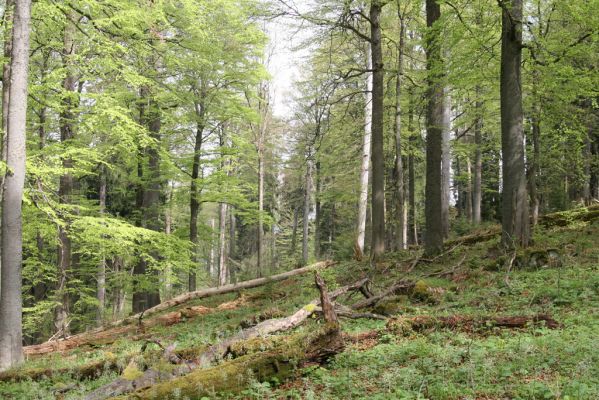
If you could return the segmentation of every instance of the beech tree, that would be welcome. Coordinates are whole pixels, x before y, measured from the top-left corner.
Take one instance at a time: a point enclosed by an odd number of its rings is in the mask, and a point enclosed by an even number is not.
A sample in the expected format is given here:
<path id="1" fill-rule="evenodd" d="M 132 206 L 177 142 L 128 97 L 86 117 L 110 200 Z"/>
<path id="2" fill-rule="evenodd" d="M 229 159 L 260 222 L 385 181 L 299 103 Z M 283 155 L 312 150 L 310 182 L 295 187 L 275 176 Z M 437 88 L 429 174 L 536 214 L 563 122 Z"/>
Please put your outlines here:
<path id="1" fill-rule="evenodd" d="M 530 238 L 530 227 L 524 156 L 523 113 L 522 106 L 521 65 L 522 41 L 522 27 L 523 9 L 522 0 L 512 0 L 508 2 L 501 2 L 502 16 L 500 92 L 501 104 L 501 132 L 503 185 L 502 198 L 502 242 L 505 247 L 527 246 Z"/>
<path id="2" fill-rule="evenodd" d="M 2 248 L 0 306 L 0 371 L 9 368 L 23 361 L 22 344 L 22 297 L 21 293 L 22 279 L 21 269 L 23 260 L 22 225 L 22 202 L 25 179 L 27 95 L 30 33 L 29 31 L 31 2 L 27 0 L 15 0 L 14 4 L 10 66 L 10 84 L 4 80 L 3 85 L 9 84 L 8 95 L 9 95 L 6 140 L 3 144 L 6 148 L 6 158 L 7 169 L 5 174 L 2 201 L 2 223 L 1 240 Z"/>

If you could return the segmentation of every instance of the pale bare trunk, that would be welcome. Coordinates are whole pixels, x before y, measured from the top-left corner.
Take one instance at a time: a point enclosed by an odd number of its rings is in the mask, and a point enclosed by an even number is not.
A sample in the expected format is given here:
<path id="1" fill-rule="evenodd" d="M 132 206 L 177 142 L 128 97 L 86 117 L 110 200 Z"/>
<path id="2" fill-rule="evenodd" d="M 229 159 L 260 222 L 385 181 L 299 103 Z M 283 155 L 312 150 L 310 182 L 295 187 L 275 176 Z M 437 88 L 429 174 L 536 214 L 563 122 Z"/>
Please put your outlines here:
<path id="1" fill-rule="evenodd" d="M 405 201 L 404 174 L 404 169 L 402 155 L 402 132 L 401 117 L 402 111 L 401 107 L 402 87 L 402 82 L 404 71 L 404 63 L 403 63 L 405 43 L 405 30 L 406 30 L 404 18 L 401 14 L 398 6 L 398 15 L 400 22 L 400 33 L 399 44 L 397 50 L 397 66 L 396 87 L 395 110 L 395 154 L 396 194 L 396 213 L 397 215 L 396 228 L 396 248 L 401 249 L 405 249 L 407 245 L 407 223 Z"/>
<path id="2" fill-rule="evenodd" d="M 306 160 L 306 169 L 304 185 L 304 202 L 303 225 L 302 250 L 302 259 L 304 264 L 307 265 L 309 258 L 309 253 L 308 249 L 309 241 L 309 215 L 311 207 L 311 170 L 312 166 L 310 156 L 310 150 L 308 150 L 308 154 Z"/>
<path id="3" fill-rule="evenodd" d="M 13 29 L 14 44 L 11 53 L 11 72 L 7 127 L 7 137 L 6 148 L 8 171 L 4 180 L 5 190 L 2 197 L 2 247 L 0 310 L 0 370 L 6 369 L 23 361 L 22 342 L 22 296 L 21 292 L 22 242 L 22 222 L 21 209 L 25 178 L 27 90 L 29 51 L 29 29 L 31 2 L 27 0 L 19 0 L 15 2 Z"/>
<path id="4" fill-rule="evenodd" d="M 360 189 L 358 207 L 358 224 L 356 244 L 356 249 L 360 259 L 364 253 L 365 247 L 366 222 L 368 201 L 369 175 L 371 152 L 372 100 L 372 73 L 368 71 L 366 79 L 367 85 L 365 97 L 365 124 L 363 140 L 362 159 L 360 174 Z M 371 71 L 372 67 L 370 49 L 369 45 L 366 57 L 367 61 L 367 69 Z"/>
<path id="5" fill-rule="evenodd" d="M 227 212 L 227 203 L 220 203 L 219 206 L 219 259 L 218 280 L 219 286 L 227 285 L 229 278 L 228 263 L 227 256 L 226 230 Z"/>
<path id="6" fill-rule="evenodd" d="M 483 126 L 482 113 L 482 109 L 483 105 L 481 101 L 476 101 L 476 119 L 474 127 L 475 156 L 474 165 L 474 179 L 472 200 L 473 212 L 473 222 L 476 226 L 481 223 L 482 191 L 482 130 Z M 480 88 L 477 87 L 477 96 L 480 96 Z"/>

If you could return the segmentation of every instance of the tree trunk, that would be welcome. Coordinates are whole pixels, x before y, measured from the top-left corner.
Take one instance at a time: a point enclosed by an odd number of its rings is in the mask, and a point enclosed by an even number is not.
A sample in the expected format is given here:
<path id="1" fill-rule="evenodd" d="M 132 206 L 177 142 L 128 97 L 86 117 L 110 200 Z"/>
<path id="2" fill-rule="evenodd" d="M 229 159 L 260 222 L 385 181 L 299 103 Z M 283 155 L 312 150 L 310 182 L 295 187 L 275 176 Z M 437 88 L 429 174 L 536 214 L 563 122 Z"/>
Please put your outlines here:
<path id="1" fill-rule="evenodd" d="M 473 214 L 472 191 L 472 166 L 469 154 L 466 157 L 466 205 L 465 203 L 466 211 L 466 216 L 468 221 L 472 224 L 473 218 Z"/>
<path id="2" fill-rule="evenodd" d="M 360 189 L 358 205 L 358 217 L 356 247 L 357 257 L 361 259 L 365 250 L 365 242 L 366 224 L 368 205 L 368 198 L 369 176 L 370 169 L 372 121 L 372 72 L 367 72 L 366 81 L 365 106 L 364 112 L 365 120 L 363 142 L 361 170 L 360 171 Z M 366 56 L 367 65 L 366 69 L 370 71 L 372 68 L 372 63 L 370 47 L 369 44 Z"/>
<path id="3" fill-rule="evenodd" d="M 150 135 L 156 142 L 145 150 L 148 156 L 147 185 L 143 191 L 143 195 L 141 211 L 142 211 L 141 220 L 144 228 L 156 231 L 162 231 L 160 217 L 160 197 L 161 187 L 160 164 L 160 155 L 158 147 L 160 142 L 161 119 L 160 110 L 156 101 L 149 96 L 148 89 L 142 89 L 142 99 L 148 98 L 148 108 L 147 119 Z M 158 272 L 155 268 L 148 272 L 148 261 L 144 259 L 140 259 L 134 269 L 134 274 L 149 281 L 151 288 L 144 290 L 134 289 L 132 302 L 133 302 L 132 308 L 135 313 L 143 311 L 160 303 L 159 284 L 157 277 Z"/>
<path id="4" fill-rule="evenodd" d="M 451 181 L 450 171 L 451 165 L 450 133 L 451 131 L 451 112 L 450 99 L 447 87 L 444 87 L 443 110 L 443 116 L 442 125 L 443 129 L 442 140 L 442 161 L 441 165 L 442 187 L 442 220 L 441 220 L 444 239 L 448 237 L 450 228 L 449 223 L 449 208 Z"/>
<path id="5" fill-rule="evenodd" d="M 73 58 L 75 54 L 75 45 L 74 41 L 75 29 L 74 20 L 76 16 L 74 12 L 70 12 L 67 17 L 63 39 L 63 66 L 66 73 L 62 85 L 63 90 L 62 109 L 59 115 L 60 141 L 67 146 L 74 137 L 74 114 L 73 109 L 75 105 L 76 87 L 76 80 L 73 69 Z M 68 319 L 70 300 L 67 289 L 68 280 L 72 265 L 72 257 L 71 240 L 68 233 L 68 219 L 59 228 L 58 237 L 59 241 L 58 252 L 58 285 L 57 289 L 58 301 L 54 316 L 54 323 L 56 331 L 65 335 L 69 335 Z M 62 158 L 62 164 L 64 171 L 60 178 L 58 195 L 60 204 L 72 204 L 73 178 L 71 171 L 73 164 L 72 158 Z"/>
<path id="6" fill-rule="evenodd" d="M 9 103 L 10 85 L 10 60 L 12 52 L 12 30 L 7 28 L 13 24 L 13 14 L 14 0 L 6 0 L 4 9 L 3 22 L 3 26 L 5 27 L 4 36 L 4 42 L 3 49 L 5 60 L 2 73 L 2 127 L 1 154 L 0 152 L 1 161 L 6 162 L 7 158 L 7 145 Z M 5 176 L 0 176 L 0 198 L 2 198 Z"/>
<path id="7" fill-rule="evenodd" d="M 257 252 L 256 275 L 258 278 L 262 277 L 262 269 L 263 259 L 262 259 L 264 235 L 263 217 L 264 207 L 264 152 L 262 140 L 263 140 L 262 133 L 262 126 L 260 126 L 261 132 L 258 145 L 258 179 L 259 183 L 258 188 L 258 203 L 259 210 L 258 221 Z"/>
<path id="8" fill-rule="evenodd" d="M 476 111 L 476 119 L 474 125 L 474 139 L 475 145 L 474 168 L 474 178 L 472 200 L 472 210 L 473 222 L 476 226 L 481 223 L 482 191 L 482 132 L 483 124 L 482 111 L 483 103 L 478 98 L 475 105 Z M 480 97 L 480 87 L 476 88 L 477 97 Z"/>
<path id="9" fill-rule="evenodd" d="M 321 164 L 319 160 L 315 164 L 316 174 L 315 197 L 315 217 L 314 240 L 314 254 L 316 259 L 320 258 L 321 237 L 320 239 L 321 231 L 320 227 L 321 221 L 321 202 L 320 198 L 321 184 Z"/>
<path id="10" fill-rule="evenodd" d="M 311 171 L 312 167 L 311 160 L 311 151 L 309 148 L 307 151 L 306 164 L 306 171 L 304 185 L 304 201 L 303 224 L 302 251 L 302 258 L 304 265 L 307 265 L 309 258 L 308 246 L 309 244 L 309 217 L 311 206 L 310 208 L 311 188 Z"/>
<path id="11" fill-rule="evenodd" d="M 29 51 L 29 29 L 31 2 L 27 0 L 17 0 L 15 3 L 12 36 L 14 40 L 11 55 L 9 101 L 8 109 L 6 150 L 8 171 L 5 176 L 5 189 L 2 195 L 2 236 L 1 241 L 2 247 L 0 307 L 0 370 L 4 370 L 23 361 L 22 344 L 22 309 L 21 278 L 22 256 L 22 224 L 21 209 L 25 177 L 27 91 Z"/>
<path id="12" fill-rule="evenodd" d="M 295 254 L 297 243 L 297 231 L 298 225 L 299 211 L 299 207 L 296 206 L 293 211 L 293 215 L 292 232 L 290 248 L 290 254 L 293 255 Z"/>
<path id="13" fill-rule="evenodd" d="M 198 180 L 200 176 L 200 166 L 203 137 L 205 122 L 205 103 L 206 91 L 202 82 L 202 87 L 199 101 L 194 104 L 195 111 L 197 120 L 192 168 L 190 191 L 190 233 L 189 238 L 193 246 L 192 253 L 192 259 L 193 269 L 189 272 L 188 281 L 188 291 L 192 292 L 196 290 L 196 269 L 199 261 L 198 256 L 198 232 L 197 227 L 200 208 L 198 184 Z"/>
<path id="14" fill-rule="evenodd" d="M 442 162 L 443 144 L 443 100 L 444 94 L 442 80 L 442 62 L 440 44 L 440 31 L 436 23 L 441 16 L 440 5 L 434 0 L 426 0 L 427 25 L 429 29 L 426 42 L 428 81 L 427 133 L 426 158 L 425 213 L 426 230 L 424 240 L 425 252 L 429 256 L 442 252 L 444 235 L 442 222 L 443 192 Z"/>
<path id="15" fill-rule="evenodd" d="M 401 116 L 402 112 L 401 108 L 402 86 L 402 82 L 404 71 L 403 59 L 404 55 L 406 30 L 405 21 L 401 13 L 398 2 L 398 15 L 400 23 L 400 32 L 399 43 L 397 49 L 397 66 L 396 87 L 395 110 L 395 154 L 396 196 L 396 247 L 398 249 L 405 249 L 407 244 L 407 224 L 405 210 L 404 169 L 402 155 L 402 135 Z"/>
<path id="16" fill-rule="evenodd" d="M 102 255 L 97 268 L 97 294 L 98 306 L 96 318 L 96 325 L 100 327 L 103 323 L 105 311 L 106 289 L 106 261 L 104 255 Z M 99 197 L 99 212 L 101 216 L 104 214 L 106 206 L 106 197 L 107 187 L 105 166 L 101 165 L 99 173 L 100 182 L 98 191 Z"/>
<path id="17" fill-rule="evenodd" d="M 541 124 L 541 109 L 540 100 L 538 96 L 538 71 L 535 69 L 532 74 L 532 102 L 533 100 L 531 121 L 532 129 L 532 142 L 533 150 L 532 159 L 529 168 L 529 176 L 530 204 L 531 220 L 532 226 L 536 226 L 538 222 L 540 201 L 538 190 L 538 184 L 540 160 L 540 146 Z"/>
<path id="18" fill-rule="evenodd" d="M 502 243 L 505 247 L 528 246 L 530 232 L 528 203 L 524 157 L 522 98 L 521 81 L 522 23 L 523 11 L 522 0 L 513 0 L 509 2 L 502 2 L 502 39 L 500 88 L 502 147 L 502 162 L 503 182 L 502 205 Z"/>
<path id="19" fill-rule="evenodd" d="M 228 257 L 227 252 L 226 228 L 227 214 L 227 204 L 222 201 L 219 205 L 219 257 L 218 280 L 219 287 L 227 284 L 229 280 L 228 262 L 227 257 Z"/>
<path id="20" fill-rule="evenodd" d="M 208 268 L 209 276 L 214 279 L 217 275 L 216 270 L 217 265 L 216 264 L 216 259 L 215 242 L 214 238 L 215 224 L 215 219 L 211 217 L 210 224 L 211 230 L 210 253 L 209 264 Z"/>
<path id="21" fill-rule="evenodd" d="M 385 251 L 385 191 L 384 186 L 385 180 L 384 145 L 384 66 L 383 61 L 380 17 L 384 3 L 379 0 L 372 0 L 370 10 L 371 46 L 373 78 L 372 97 L 372 134 L 371 138 L 372 190 L 371 194 L 372 220 L 371 255 L 374 260 L 380 259 Z"/>
<path id="22" fill-rule="evenodd" d="M 408 216 L 409 236 L 408 234 L 409 244 L 418 245 L 418 238 L 416 218 L 416 195 L 415 188 L 416 190 L 415 179 L 415 151 L 417 139 L 416 134 L 413 130 L 413 119 L 414 115 L 413 98 L 413 90 L 410 88 L 409 95 L 409 108 L 408 123 L 409 141 L 408 168 L 408 192 L 409 212 Z"/>

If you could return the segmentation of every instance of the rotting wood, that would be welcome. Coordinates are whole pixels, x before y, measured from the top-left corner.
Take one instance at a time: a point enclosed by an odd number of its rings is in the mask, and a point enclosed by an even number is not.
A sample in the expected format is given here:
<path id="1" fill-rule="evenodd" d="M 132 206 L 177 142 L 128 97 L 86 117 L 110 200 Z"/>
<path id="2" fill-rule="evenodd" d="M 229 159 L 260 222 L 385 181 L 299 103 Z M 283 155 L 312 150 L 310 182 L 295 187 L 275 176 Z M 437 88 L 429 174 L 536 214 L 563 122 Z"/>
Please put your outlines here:
<path id="1" fill-rule="evenodd" d="M 376 305 L 380 301 L 385 297 L 397 294 L 404 293 L 408 293 L 415 287 L 415 282 L 408 280 L 402 280 L 388 288 L 381 293 L 377 295 L 371 297 L 354 303 L 351 307 L 353 310 L 357 310 Z"/>
<path id="2" fill-rule="evenodd" d="M 209 368 L 212 364 L 225 358 L 231 351 L 232 346 L 241 342 L 275 333 L 292 329 L 300 325 L 310 317 L 316 310 L 321 302 L 321 299 L 315 299 L 289 317 L 272 319 L 262 322 L 212 346 L 198 356 L 194 361 L 175 367 L 168 373 L 150 368 L 144 372 L 142 376 L 134 380 L 129 380 L 121 378 L 97 389 L 86 396 L 85 400 L 99 400 L 114 396 L 119 396 L 133 391 L 149 388 L 158 382 L 188 374 L 193 374 L 192 381 L 200 381 L 207 376 L 211 376 L 211 371 L 226 371 L 231 370 L 240 373 L 239 366 L 252 370 L 257 375 L 263 374 L 249 367 L 254 363 L 267 366 L 273 363 L 280 363 L 281 354 L 267 352 L 259 357 L 248 355 L 250 364 L 243 364 L 247 361 L 239 361 L 233 360 L 233 364 L 223 363 L 223 367 Z M 334 350 L 342 343 L 338 322 L 327 322 L 327 327 L 324 331 L 308 340 L 313 349 L 303 348 L 299 353 L 295 349 L 294 353 L 300 354 L 302 358 L 312 360 L 325 356 L 327 351 Z M 320 294 L 330 301 L 352 290 L 358 290 L 368 282 L 368 278 L 364 278 L 354 283 L 337 289 L 329 294 Z M 210 380 L 212 386 L 216 388 L 220 385 Z M 338 338 L 328 336 L 337 331 Z M 183 377 L 181 382 L 189 382 L 187 377 Z M 283 359 L 288 358 L 289 354 L 283 353 Z M 285 346 L 288 352 L 294 346 Z M 299 345 L 307 340 L 299 340 Z M 164 389 L 160 389 L 158 393 L 163 393 Z M 166 382 L 165 387 L 169 386 Z"/>
<path id="3" fill-rule="evenodd" d="M 99 328 L 65 338 L 36 345 L 27 346 L 23 349 L 26 356 L 45 354 L 58 351 L 65 351 L 85 345 L 108 344 L 112 343 L 117 339 L 128 333 L 139 331 L 139 322 L 142 312 L 122 320 L 114 322 L 103 328 Z M 260 278 L 247 281 L 200 290 L 175 297 L 143 312 L 143 318 L 185 303 L 191 300 L 209 297 L 257 287 L 273 282 L 280 281 L 316 270 L 329 267 L 337 263 L 328 260 L 313 264 L 309 266 L 264 278 Z M 165 314 L 151 319 L 142 319 L 144 329 L 157 325 L 168 326 L 178 323 L 184 318 L 189 318 L 196 315 L 201 315 L 205 308 L 198 306 Z"/>
<path id="4" fill-rule="evenodd" d="M 466 331 L 474 331 L 495 328 L 508 328 L 513 329 L 524 328 L 530 325 L 539 324 L 544 324 L 547 328 L 554 329 L 562 327 L 557 321 L 550 316 L 545 314 L 537 314 L 528 316 L 477 316 L 457 315 L 440 317 L 426 316 L 404 317 L 392 318 L 387 321 L 387 328 L 394 331 L 398 327 L 409 327 L 412 331 L 420 332 L 442 328 L 452 329 Z"/>

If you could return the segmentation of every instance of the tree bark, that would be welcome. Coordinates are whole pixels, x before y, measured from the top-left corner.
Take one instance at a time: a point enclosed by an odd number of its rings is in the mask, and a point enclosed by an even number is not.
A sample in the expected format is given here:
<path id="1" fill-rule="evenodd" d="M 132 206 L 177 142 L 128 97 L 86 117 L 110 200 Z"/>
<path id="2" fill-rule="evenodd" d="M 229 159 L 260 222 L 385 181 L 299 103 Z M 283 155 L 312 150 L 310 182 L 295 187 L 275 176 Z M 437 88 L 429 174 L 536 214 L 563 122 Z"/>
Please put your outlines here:
<path id="1" fill-rule="evenodd" d="M 103 254 L 98 264 L 96 276 L 97 280 L 97 293 L 98 307 L 96 317 L 96 325 L 100 327 L 103 323 L 105 311 L 106 293 L 106 260 Z M 99 212 L 101 216 L 105 213 L 107 188 L 106 175 L 105 166 L 101 165 L 100 167 L 99 176 L 100 181 L 98 190 L 99 198 Z"/>
<path id="2" fill-rule="evenodd" d="M 141 95 L 142 99 L 148 99 L 147 120 L 150 136 L 155 140 L 154 144 L 146 149 L 146 153 L 148 156 L 148 167 L 145 176 L 147 184 L 143 191 L 142 205 L 141 210 L 141 221 L 144 228 L 156 231 L 162 231 L 160 217 L 160 196 L 161 188 L 160 163 L 160 155 L 158 147 L 161 140 L 160 129 L 161 131 L 161 118 L 159 106 L 151 96 L 148 89 L 144 88 Z M 137 263 L 134 268 L 134 274 L 143 279 L 147 279 L 152 287 L 145 290 L 134 288 L 132 303 L 133 312 L 140 312 L 156 305 L 160 303 L 159 285 L 158 278 L 158 272 L 155 268 L 148 272 L 148 261 L 142 258 Z"/>
<path id="3" fill-rule="evenodd" d="M 449 235 L 450 226 L 449 223 L 449 208 L 451 181 L 450 168 L 451 170 L 451 152 L 450 143 L 451 121 L 451 110 L 450 99 L 447 87 L 443 87 L 443 113 L 442 126 L 443 130 L 442 137 L 442 160 L 441 165 L 442 189 L 442 208 L 441 212 L 442 216 L 441 225 L 442 223 L 443 237 L 446 239 Z"/>
<path id="4" fill-rule="evenodd" d="M 360 188 L 358 204 L 358 212 L 357 235 L 355 247 L 356 247 L 356 255 L 358 259 L 362 259 L 365 249 L 365 244 L 366 224 L 368 205 L 368 199 L 369 177 L 370 169 L 372 121 L 372 72 L 369 71 L 372 69 L 372 57 L 369 44 L 366 56 L 366 68 L 368 71 L 366 77 L 366 86 L 364 114 L 365 120 L 363 140 L 362 159 L 360 174 Z"/>
<path id="5" fill-rule="evenodd" d="M 418 245 L 418 236 L 416 218 L 416 190 L 415 179 L 416 175 L 415 170 L 415 151 L 417 139 L 416 134 L 413 129 L 414 110 L 413 103 L 413 90 L 410 88 L 409 93 L 408 127 L 409 137 L 408 172 L 408 203 L 409 201 L 408 227 L 409 233 L 408 238 L 409 244 Z"/>
<path id="6" fill-rule="evenodd" d="M 406 32 L 405 19 L 402 14 L 398 2 L 398 16 L 400 23 L 400 33 L 399 42 L 397 48 L 397 66 L 396 87 L 395 110 L 395 158 L 396 192 L 396 244 L 395 248 L 400 249 L 405 249 L 407 244 L 407 222 L 405 204 L 404 171 L 402 152 L 402 128 L 401 121 L 402 111 L 401 107 L 402 89 L 402 82 L 404 71 L 404 57 Z"/>
<path id="7" fill-rule="evenodd" d="M 316 173 L 315 198 L 315 217 L 314 240 L 314 255 L 317 260 L 320 256 L 321 238 L 320 239 L 321 231 L 320 225 L 321 223 L 322 214 L 321 205 L 320 195 L 321 189 L 321 165 L 320 161 L 316 161 L 315 165 Z"/>
<path id="8" fill-rule="evenodd" d="M 382 37 L 380 21 L 381 14 L 384 3 L 379 0 L 372 0 L 369 17 L 371 30 L 370 34 L 373 76 L 372 99 L 372 130 L 371 143 L 372 185 L 371 200 L 372 216 L 371 257 L 375 260 L 380 259 L 385 251 L 385 190 L 384 185 L 385 181 L 384 144 L 384 71 L 382 48 Z"/>
<path id="9" fill-rule="evenodd" d="M 206 114 L 205 104 L 206 90 L 202 81 L 199 101 L 195 102 L 194 107 L 197 120 L 192 168 L 190 191 L 190 233 L 189 238 L 193 246 L 192 253 L 192 257 L 193 269 L 189 272 L 188 281 L 188 291 L 192 292 L 196 290 L 196 269 L 199 261 L 198 256 L 198 232 L 197 227 L 200 208 L 198 184 L 198 180 L 200 176 L 200 168 L 201 154 L 203 142 L 203 136 L 205 124 L 205 112 Z"/>
<path id="10" fill-rule="evenodd" d="M 528 174 L 529 180 L 531 221 L 532 226 L 537 226 L 539 215 L 540 200 L 538 190 L 538 181 L 540 169 L 540 146 L 541 124 L 541 107 L 538 92 L 538 87 L 539 81 L 538 71 L 535 69 L 532 74 L 532 103 L 533 101 L 531 118 L 532 138 L 532 144 L 533 150 L 532 159 L 529 168 Z"/>
<path id="11" fill-rule="evenodd" d="M 524 159 L 522 95 L 521 84 L 522 21 L 523 15 L 523 9 L 522 0 L 513 0 L 509 2 L 501 2 L 502 8 L 502 36 L 500 86 L 503 188 L 502 197 L 502 243 L 505 247 L 524 246 L 528 245 L 530 234 L 528 200 Z"/>
<path id="12" fill-rule="evenodd" d="M 479 225 L 481 221 L 482 193 L 482 136 L 483 122 L 482 111 L 483 103 L 478 98 L 475 104 L 476 118 L 474 125 L 474 141 L 475 145 L 474 166 L 474 177 L 472 197 L 472 217 L 474 225 Z M 480 97 L 480 87 L 476 88 L 477 97 Z"/>
<path id="13" fill-rule="evenodd" d="M 427 25 L 429 29 L 426 42 L 428 81 L 428 91 L 427 124 L 426 166 L 425 205 L 425 214 L 426 230 L 424 239 L 425 253 L 430 256 L 442 252 L 444 235 L 442 222 L 443 193 L 442 189 L 443 185 L 442 173 L 443 115 L 443 86 L 441 80 L 443 76 L 440 43 L 440 30 L 435 26 L 441 15 L 440 5 L 434 0 L 426 0 Z"/>
<path id="14" fill-rule="evenodd" d="M 311 188 L 311 171 L 312 167 L 311 154 L 311 150 L 309 147 L 307 150 L 306 163 L 306 170 L 304 184 L 304 200 L 303 223 L 302 251 L 302 259 L 305 266 L 308 263 L 309 257 L 308 247 L 309 243 L 309 217 L 311 206 L 310 208 Z"/>
<path id="15" fill-rule="evenodd" d="M 70 12 L 67 16 L 63 37 L 63 66 L 66 72 L 62 85 L 63 90 L 61 103 L 62 109 L 59 115 L 60 142 L 68 146 L 70 141 L 74 138 L 74 113 L 76 90 L 77 85 L 73 69 L 73 58 L 75 54 L 75 44 L 74 40 L 75 30 L 74 20 L 76 16 L 74 12 Z M 69 335 L 68 319 L 70 300 L 67 290 L 68 281 L 72 265 L 72 246 L 68 231 L 69 222 L 67 218 L 59 228 L 58 237 L 59 241 L 58 252 L 58 285 L 57 290 L 58 304 L 54 312 L 54 323 L 56 331 L 65 335 Z M 72 204 L 73 178 L 71 171 L 73 164 L 72 159 L 68 157 L 62 159 L 63 174 L 60 178 L 58 194 L 60 203 L 66 205 Z"/>
<path id="16" fill-rule="evenodd" d="M 16 0 L 15 4 L 12 30 L 13 44 L 11 52 L 10 69 L 11 73 L 7 125 L 7 136 L 6 149 L 8 169 L 4 181 L 5 189 L 2 195 L 2 236 L 1 241 L 2 247 L 0 307 L 0 370 L 4 370 L 23 361 L 22 344 L 22 308 L 21 279 L 22 257 L 22 223 L 21 210 L 25 176 L 27 91 L 29 51 L 29 31 L 31 0 Z"/>

